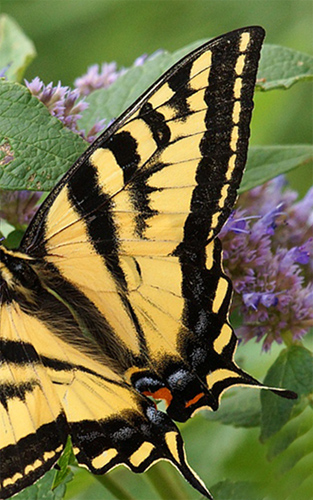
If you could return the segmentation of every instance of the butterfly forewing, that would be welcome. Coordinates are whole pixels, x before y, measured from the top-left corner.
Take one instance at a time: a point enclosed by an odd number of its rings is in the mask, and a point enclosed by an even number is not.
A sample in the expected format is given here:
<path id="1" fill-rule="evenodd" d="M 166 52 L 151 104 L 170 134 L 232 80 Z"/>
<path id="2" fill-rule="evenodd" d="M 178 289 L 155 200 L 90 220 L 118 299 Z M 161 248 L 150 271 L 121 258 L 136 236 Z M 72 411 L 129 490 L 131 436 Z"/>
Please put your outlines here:
<path id="1" fill-rule="evenodd" d="M 253 28 L 232 33 L 198 49 L 166 74 L 124 117 L 94 145 L 59 190 L 55 199 L 47 203 L 41 242 L 31 253 L 41 252 L 53 270 L 65 283 L 57 290 L 66 290 L 67 281 L 81 296 L 81 302 L 66 291 L 62 298 L 80 313 L 76 304 L 81 304 L 88 330 L 100 339 L 107 355 L 114 361 L 121 374 L 130 373 L 137 389 L 147 394 L 154 394 L 162 388 L 168 388 L 167 401 L 171 400 L 170 414 L 177 420 L 186 420 L 197 406 L 208 405 L 216 410 L 221 390 L 234 383 L 252 383 L 252 378 L 244 378 L 232 361 L 236 340 L 227 319 L 232 287 L 221 268 L 221 253 L 212 241 L 230 213 L 243 172 L 247 151 L 254 85 L 263 31 Z M 177 392 L 170 380 L 178 372 L 185 375 L 184 393 Z M 219 389 L 212 391 L 217 380 Z M 121 360 L 116 353 L 123 353 Z"/>
<path id="2" fill-rule="evenodd" d="M 36 357 L 13 362 L 3 348 L 1 379 L 5 401 L 0 407 L 9 437 L 4 442 L 12 447 L 19 470 L 8 477 L 8 461 L 0 465 L 4 491 L 7 496 L 30 484 L 46 470 L 59 455 L 70 432 L 78 462 L 86 465 L 94 472 L 103 473 L 122 462 L 136 472 L 141 472 L 161 457 L 170 460 L 196 489 L 211 499 L 210 495 L 185 462 L 182 440 L 175 425 L 167 415 L 160 413 L 146 395 L 165 400 L 169 417 L 185 421 L 199 406 L 217 408 L 220 395 L 230 385 L 259 383 L 238 368 L 233 360 L 237 340 L 227 319 L 231 296 L 231 283 L 222 270 L 220 244 L 217 235 L 232 209 L 246 160 L 254 85 L 264 31 L 257 26 L 229 33 L 204 45 L 184 58 L 166 73 L 98 139 L 73 166 L 47 198 L 28 228 L 18 253 L 2 251 L 1 277 L 3 284 L 1 340 L 6 343 L 6 322 L 11 318 L 11 336 L 18 353 L 23 343 L 33 347 Z M 47 425 L 55 426 L 59 418 L 65 425 L 55 449 L 46 451 L 45 444 L 38 445 L 40 432 Z M 12 415 L 17 407 L 29 415 L 29 424 L 17 425 Z M 23 454 L 22 441 L 27 437 L 38 462 L 29 453 Z M 17 390 L 5 390 L 7 382 Z"/>

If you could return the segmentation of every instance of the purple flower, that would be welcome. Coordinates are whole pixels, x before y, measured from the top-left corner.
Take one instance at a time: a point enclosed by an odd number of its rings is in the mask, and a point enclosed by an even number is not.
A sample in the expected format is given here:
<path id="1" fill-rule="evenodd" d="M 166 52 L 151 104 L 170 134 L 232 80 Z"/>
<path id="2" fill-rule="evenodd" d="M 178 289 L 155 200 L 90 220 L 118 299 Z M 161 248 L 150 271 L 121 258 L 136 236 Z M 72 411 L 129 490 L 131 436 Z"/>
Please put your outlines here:
<path id="1" fill-rule="evenodd" d="M 89 143 L 93 143 L 98 136 L 100 132 L 101 132 L 111 123 L 107 124 L 106 119 L 101 119 L 103 120 L 100 120 L 89 130 L 87 134 L 83 131 L 83 136 Z"/>
<path id="2" fill-rule="evenodd" d="M 89 67 L 86 74 L 79 77 L 74 81 L 74 86 L 78 89 L 80 96 L 87 96 L 92 92 L 101 88 L 107 88 L 113 84 L 117 79 L 127 71 L 124 67 L 118 70 L 116 62 L 106 63 L 106 62 L 101 65 L 101 68 L 97 63 Z M 146 54 L 144 54 L 136 59 L 133 66 L 141 66 L 145 62 L 148 57 Z"/>
<path id="3" fill-rule="evenodd" d="M 60 84 L 60 82 L 55 86 L 50 82 L 46 87 L 43 82 L 37 77 L 30 82 L 25 81 L 26 85 L 34 96 L 35 95 L 48 109 L 52 116 L 56 117 L 68 128 L 74 132 L 78 133 L 86 140 L 90 143 L 94 141 L 97 136 L 105 127 L 105 119 L 98 121 L 86 134 L 84 130 L 78 129 L 78 121 L 82 116 L 83 111 L 88 107 L 88 103 L 81 99 L 80 94 L 78 89 L 71 90 L 69 87 L 65 87 Z"/>
<path id="4" fill-rule="evenodd" d="M 313 230 L 312 226 L 313 210 L 313 193 L 311 189 L 301 201 L 296 202 L 297 194 L 289 189 L 284 189 L 286 185 L 284 178 L 280 177 L 268 183 L 240 196 L 238 202 L 238 208 L 233 213 L 221 231 L 224 251 L 224 263 L 226 271 L 232 279 L 235 291 L 233 308 L 238 308 L 243 318 L 243 324 L 237 331 L 238 335 L 245 340 L 255 337 L 258 341 L 263 340 L 263 347 L 266 351 L 274 341 L 281 343 L 290 332 L 294 340 L 299 340 L 313 324 L 313 287 L 312 280 Z"/>
<path id="5" fill-rule="evenodd" d="M 74 132 L 78 132 L 77 127 L 77 120 L 82 117 L 82 112 L 89 106 L 80 97 L 79 91 L 76 89 L 72 90 L 68 87 L 62 86 L 60 82 L 55 86 L 51 83 L 45 86 L 43 82 L 36 76 L 31 82 L 25 81 L 26 85 L 33 95 L 35 95 L 48 109 L 52 115 L 57 117 L 64 125 Z"/>
<path id="6" fill-rule="evenodd" d="M 78 121 L 88 106 L 82 97 L 99 88 L 106 88 L 111 85 L 114 81 L 126 71 L 125 69 L 117 70 L 117 65 L 114 63 L 103 63 L 100 70 L 99 65 L 94 65 L 89 68 L 87 74 L 77 79 L 75 83 L 77 87 L 73 90 L 66 86 L 62 86 L 60 82 L 55 86 L 51 81 L 47 86 L 42 82 L 39 77 L 35 77 L 31 82 L 25 80 L 25 84 L 32 94 L 38 98 L 47 108 L 51 114 L 57 118 L 68 128 L 74 132 L 78 133 L 90 143 L 94 141 L 101 131 L 105 128 L 106 120 L 102 119 L 95 123 L 87 133 L 83 130 L 78 130 Z M 36 211 L 36 206 L 42 194 L 25 191 L 0 191 L 0 217 L 6 220 L 13 226 L 20 228 L 29 223 Z M 4 143 L 0 149 L 0 164 L 5 165 L 14 159 L 9 143 Z M 142 65 L 148 56 L 144 55 L 135 60 L 134 66 Z M 0 70 L 0 77 L 4 75 L 9 66 Z"/>
<path id="7" fill-rule="evenodd" d="M 117 70 L 117 65 L 114 61 L 110 63 L 103 63 L 100 67 L 97 63 L 89 67 L 86 74 L 82 76 L 77 78 L 74 83 L 78 91 L 80 96 L 86 96 L 95 90 L 109 87 L 112 83 L 116 81 L 118 77 L 125 72 L 125 69 Z"/>
<path id="8" fill-rule="evenodd" d="M 36 76 L 31 82 L 25 81 L 26 85 L 32 94 L 36 96 L 48 109 L 51 114 L 56 117 L 67 127 L 74 132 L 78 133 L 88 142 L 92 143 L 103 129 L 108 125 L 105 119 L 100 120 L 94 124 L 92 128 L 87 132 L 78 129 L 78 122 L 88 105 L 82 97 L 89 95 L 93 91 L 102 88 L 107 88 L 118 79 L 117 78 L 127 71 L 123 68 L 117 71 L 117 66 L 115 62 L 110 63 L 103 63 L 100 67 L 96 64 L 88 68 L 87 73 L 75 80 L 76 89 L 72 90 L 68 87 L 62 86 L 60 81 L 55 87 L 51 81 L 47 86 Z M 134 66 L 141 66 L 148 57 L 144 55 L 136 59 Z"/>

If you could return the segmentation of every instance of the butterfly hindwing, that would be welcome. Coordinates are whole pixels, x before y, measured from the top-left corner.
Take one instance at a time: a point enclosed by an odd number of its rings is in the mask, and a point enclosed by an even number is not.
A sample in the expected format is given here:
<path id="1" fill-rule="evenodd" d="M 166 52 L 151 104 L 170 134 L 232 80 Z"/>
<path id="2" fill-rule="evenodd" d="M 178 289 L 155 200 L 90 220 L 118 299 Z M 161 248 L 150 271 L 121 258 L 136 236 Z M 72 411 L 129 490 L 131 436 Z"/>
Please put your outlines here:
<path id="1" fill-rule="evenodd" d="M 0 470 L 1 498 L 6 498 L 21 489 L 31 484 L 53 465 L 61 454 L 68 435 L 68 427 L 61 403 L 55 392 L 47 371 L 41 362 L 35 347 L 26 334 L 34 329 L 38 334 L 40 325 L 36 318 L 23 314 L 18 304 L 13 303 L 1 305 L 0 324 L 1 328 L 0 369 L 1 385 L 0 424 Z"/>
<path id="2" fill-rule="evenodd" d="M 166 73 L 101 135 L 64 176 L 39 209 L 26 232 L 18 252 L 0 249 L 1 297 L 1 353 L 0 406 L 6 437 L 1 443 L 0 475 L 5 498 L 30 484 L 51 467 L 62 451 L 66 438 L 70 433 L 76 458 L 94 473 L 103 473 L 122 462 L 135 472 L 141 472 L 161 458 L 171 461 L 191 484 L 208 498 L 212 497 L 186 463 L 181 436 L 172 420 L 185 421 L 202 405 L 217 409 L 221 393 L 233 384 L 259 384 L 234 364 L 233 357 L 237 340 L 227 318 L 233 288 L 222 268 L 222 251 L 217 235 L 232 209 L 246 160 L 254 85 L 264 31 L 258 26 L 235 31 L 209 42 L 185 57 Z M 168 415 L 159 412 L 147 396 L 166 400 Z M 17 424 L 14 418 L 16 407 L 28 415 L 29 423 Z M 16 472 L 11 474 L 6 446 L 11 446 Z M 49 429 L 59 428 L 54 448 L 47 444 L 51 437 Z M 8 341 L 13 342 L 14 349 L 8 349 Z"/>
<path id="3" fill-rule="evenodd" d="M 25 302 L 21 308 L 15 301 L 2 305 L 1 316 L 1 353 L 1 425 L 0 429 L 1 447 L 1 498 L 7 498 L 31 484 L 53 465 L 62 453 L 68 435 L 71 435 L 74 452 L 79 463 L 85 465 L 94 473 L 104 473 L 122 462 L 135 472 L 142 472 L 160 458 L 170 460 L 193 485 L 207 495 L 207 491 L 185 461 L 182 439 L 176 426 L 166 415 L 157 411 L 154 405 L 128 385 L 103 362 L 96 361 L 94 352 L 86 354 L 81 344 L 75 347 L 64 342 L 53 330 L 53 322 L 45 321 L 39 307 L 36 315 L 25 310 Z M 70 324 L 63 324 L 69 330 Z M 51 296 L 51 306 L 54 300 Z"/>

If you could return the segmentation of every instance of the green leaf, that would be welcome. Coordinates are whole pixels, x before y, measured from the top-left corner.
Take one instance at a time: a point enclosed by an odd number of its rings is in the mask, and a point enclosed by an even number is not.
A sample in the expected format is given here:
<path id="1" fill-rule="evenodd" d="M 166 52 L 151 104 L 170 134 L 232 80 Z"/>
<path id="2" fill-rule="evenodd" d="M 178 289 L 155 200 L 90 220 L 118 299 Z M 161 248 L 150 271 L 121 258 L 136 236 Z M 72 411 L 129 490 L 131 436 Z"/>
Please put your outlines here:
<path id="1" fill-rule="evenodd" d="M 255 427 L 260 425 L 261 408 L 259 391 L 252 389 L 245 389 L 240 390 L 234 394 L 224 398 L 218 411 L 216 412 L 205 411 L 204 414 L 205 418 L 212 421 L 218 421 L 225 425 L 232 425 L 235 427 Z"/>
<path id="2" fill-rule="evenodd" d="M 151 85 L 168 69 L 176 62 L 189 52 L 203 44 L 206 40 L 202 40 L 193 43 L 171 54 L 164 51 L 149 58 L 140 66 L 132 67 L 107 89 L 98 89 L 85 98 L 89 105 L 79 122 L 79 127 L 89 131 L 98 120 L 105 118 L 109 122 L 116 118 L 124 111 Z M 264 45 L 258 75 L 257 87 L 263 90 L 278 88 L 287 88 L 299 81 L 313 78 L 313 57 L 287 48 L 273 45 Z"/>
<path id="3" fill-rule="evenodd" d="M 80 155 L 86 149 L 87 145 L 81 137 L 64 127 L 59 120 L 51 116 L 46 107 L 23 86 L 15 83 L 0 81 L 0 188 L 14 190 L 29 189 L 49 191 Z"/>
<path id="4" fill-rule="evenodd" d="M 63 483 L 65 484 L 70 481 L 74 477 L 73 473 L 68 465 L 77 464 L 77 462 L 73 453 L 72 445 L 70 437 L 68 437 L 67 443 L 65 447 L 64 451 L 61 457 L 58 462 L 58 467 L 55 476 L 52 488 L 53 490 Z"/>
<path id="5" fill-rule="evenodd" d="M 25 34 L 14 20 L 9 16 L 3 13 L 0 17 L 0 71 L 7 67 L 8 68 L 5 74 L 8 80 L 19 81 L 21 80 L 26 69 L 35 57 L 36 55 L 36 51 L 33 43 Z"/>
<path id="6" fill-rule="evenodd" d="M 23 490 L 18 494 L 14 496 L 14 500 L 62 500 L 64 496 L 66 488 L 65 484 L 63 483 L 53 490 L 52 491 L 53 480 L 54 482 L 55 471 L 51 470 L 44 475 L 41 479 L 34 484 Z"/>
<path id="7" fill-rule="evenodd" d="M 313 415 L 311 407 L 306 404 L 300 413 L 291 419 L 281 430 L 270 438 L 267 443 L 268 446 L 267 459 L 272 460 L 286 450 L 294 443 L 299 440 L 299 446 L 294 446 L 290 453 L 284 457 L 280 466 L 280 470 L 284 473 L 289 471 L 300 460 L 306 455 L 313 452 Z"/>
<path id="8" fill-rule="evenodd" d="M 87 96 L 85 100 L 89 106 L 84 112 L 82 117 L 78 122 L 79 128 L 90 130 L 95 123 L 101 119 L 105 118 L 108 123 L 119 116 L 125 110 L 167 69 L 176 61 L 179 56 L 165 52 L 159 52 L 149 58 L 140 66 L 135 66 L 129 69 L 114 82 L 109 88 L 96 90 Z"/>
<path id="9" fill-rule="evenodd" d="M 286 500 L 293 500 L 297 499 L 306 500 L 312 500 L 313 484 L 313 476 L 312 472 L 313 468 L 313 452 L 309 455 L 301 455 L 301 449 L 299 454 L 301 458 L 294 468 L 285 475 L 284 478 L 285 480 Z M 309 436 L 311 445 L 312 445 L 313 441 L 313 435 Z M 291 487 L 296 483 L 296 489 Z M 277 500 L 281 500 L 281 496 L 280 498 Z"/>
<path id="10" fill-rule="evenodd" d="M 267 459 L 270 460 L 270 472 L 273 480 L 267 482 L 269 487 L 267 493 L 272 489 L 272 494 L 269 494 L 269 499 L 282 500 L 306 499 L 308 500 L 312 498 L 313 484 L 312 472 L 313 468 L 313 418 L 312 409 L 307 405 L 305 409 L 297 416 L 291 420 L 277 433 L 270 438 L 266 443 L 267 453 Z"/>
<path id="11" fill-rule="evenodd" d="M 46 108 L 23 87 L 13 86 L 3 81 L 0 90 L 0 154 L 2 149 L 7 158 L 14 157 L 8 164 L 2 159 L 4 167 L 0 175 L 0 187 L 7 189 L 40 189 L 50 191 L 58 180 L 86 148 L 86 144 L 80 137 L 63 127 L 58 120 L 50 116 Z M 131 68 L 110 87 L 93 92 L 87 99 L 89 105 L 78 125 L 88 130 L 100 119 L 105 118 L 109 121 L 115 118 L 137 98 L 160 74 L 191 49 L 200 44 L 200 41 L 171 54 L 166 52 L 158 53 L 149 59 L 141 66 Z M 240 190 L 242 192 L 263 183 L 279 174 L 289 171 L 312 160 L 313 149 L 311 145 L 255 147 L 250 149 L 247 168 Z M 266 68 L 271 68 L 272 46 L 264 54 Z M 281 81 L 275 77 L 271 84 L 281 86 Z M 286 49 L 288 54 L 295 52 Z M 275 47 L 276 55 L 279 48 Z"/>
<path id="12" fill-rule="evenodd" d="M 313 392 L 313 387 L 312 383 L 313 377 L 313 354 L 307 349 L 300 346 L 291 346 L 281 352 L 277 359 L 269 370 L 264 381 L 265 385 L 273 387 L 283 387 L 294 391 L 300 396 L 310 396 Z M 268 391 L 262 391 L 261 398 L 262 407 L 261 422 L 261 434 L 260 438 L 263 443 L 265 441 L 277 432 L 289 421 L 294 407 L 297 403 L 297 400 L 288 400 L 279 397 Z"/>
<path id="13" fill-rule="evenodd" d="M 255 146 L 250 148 L 248 156 L 247 166 L 239 191 L 241 193 L 259 185 L 275 177 L 312 161 L 313 159 L 313 146 L 304 144 L 300 145 Z"/>
<path id="14" fill-rule="evenodd" d="M 14 230 L 8 234 L 7 238 L 6 236 L 5 246 L 10 249 L 18 248 L 24 234 L 24 231 L 20 229 L 16 229 Z"/>
<path id="15" fill-rule="evenodd" d="M 280 88 L 288 88 L 297 83 L 295 82 L 313 79 L 313 58 L 311 55 L 303 53 L 284 47 L 273 45 L 265 44 L 262 50 L 257 82 L 258 87 L 264 90 L 270 90 Z"/>
<path id="16" fill-rule="evenodd" d="M 95 476 L 95 477 L 100 484 L 108 491 L 109 491 L 116 500 L 136 500 L 135 498 L 131 496 L 125 488 L 117 481 L 112 478 L 112 475 L 106 474 L 102 475 L 99 475 Z M 107 493 L 106 496 L 107 498 Z"/>
<path id="17" fill-rule="evenodd" d="M 66 485 L 72 480 L 74 475 L 72 471 L 68 466 L 77 462 L 73 454 L 71 440 L 69 437 L 65 449 L 54 470 L 49 471 L 38 481 L 34 484 L 23 490 L 16 496 L 16 500 L 60 500 L 64 497 L 66 489 Z"/>
<path id="18" fill-rule="evenodd" d="M 226 480 L 216 484 L 210 488 L 210 490 L 215 500 L 263 500 L 264 497 L 262 493 L 260 493 L 260 485 L 252 482 L 247 482 L 243 481 L 239 482 L 234 482 Z"/>

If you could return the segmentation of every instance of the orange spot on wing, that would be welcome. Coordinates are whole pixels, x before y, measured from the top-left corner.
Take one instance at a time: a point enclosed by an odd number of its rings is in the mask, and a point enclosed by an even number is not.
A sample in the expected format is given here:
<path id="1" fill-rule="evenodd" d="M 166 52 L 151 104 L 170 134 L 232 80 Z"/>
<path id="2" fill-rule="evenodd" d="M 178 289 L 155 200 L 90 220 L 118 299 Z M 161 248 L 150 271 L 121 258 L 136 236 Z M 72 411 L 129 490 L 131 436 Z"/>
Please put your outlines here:
<path id="1" fill-rule="evenodd" d="M 165 387 L 160 389 L 152 393 L 147 391 L 143 392 L 144 395 L 151 396 L 155 399 L 157 400 L 162 399 L 166 401 L 167 406 L 169 405 L 173 397 L 169 389 Z"/>
<path id="2" fill-rule="evenodd" d="M 185 407 L 187 408 L 192 405 L 198 402 L 205 394 L 204 393 L 200 393 L 198 394 L 192 399 L 187 402 L 186 401 Z"/>

